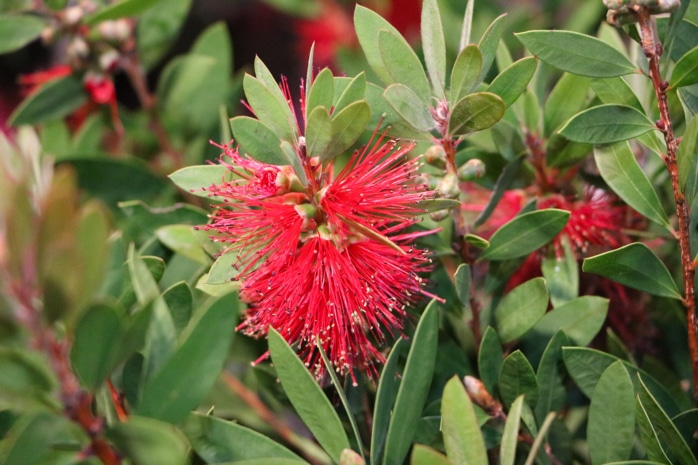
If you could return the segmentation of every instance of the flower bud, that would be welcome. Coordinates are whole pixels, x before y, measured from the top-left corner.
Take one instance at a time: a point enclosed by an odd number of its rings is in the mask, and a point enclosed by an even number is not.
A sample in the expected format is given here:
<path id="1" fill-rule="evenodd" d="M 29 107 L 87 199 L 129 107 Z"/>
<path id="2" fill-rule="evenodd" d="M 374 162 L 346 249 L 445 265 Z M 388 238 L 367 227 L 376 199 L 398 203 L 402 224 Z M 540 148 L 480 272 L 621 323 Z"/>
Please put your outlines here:
<path id="1" fill-rule="evenodd" d="M 84 15 L 84 10 L 79 6 L 72 6 L 65 9 L 62 14 L 61 18 L 63 23 L 67 26 L 73 26 L 80 22 Z"/>
<path id="2" fill-rule="evenodd" d="M 454 199 L 458 197 L 460 193 L 457 176 L 453 173 L 448 173 L 441 180 L 436 187 L 436 191 L 439 197 L 443 198 L 447 198 Z"/>
<path id="3" fill-rule="evenodd" d="M 447 218 L 450 214 L 451 210 L 447 209 L 442 209 L 444 210 L 440 210 L 434 211 L 429 213 L 429 217 L 434 221 L 441 221 Z"/>
<path id="4" fill-rule="evenodd" d="M 480 178 L 485 174 L 485 165 L 481 160 L 477 159 L 470 159 L 458 169 L 458 178 L 462 181 L 470 181 L 475 179 Z"/>
<path id="5" fill-rule="evenodd" d="M 424 154 L 424 159 L 427 164 L 440 168 L 445 168 L 446 164 L 446 155 L 445 151 L 441 145 L 432 145 Z"/>
<path id="6" fill-rule="evenodd" d="M 464 382 L 465 388 L 469 396 L 474 403 L 482 408 L 491 416 L 496 417 L 501 415 L 503 410 L 501 403 L 494 399 L 480 380 L 471 376 L 464 376 Z"/>
<path id="7" fill-rule="evenodd" d="M 119 61 L 120 57 L 118 52 L 114 49 L 111 48 L 100 54 L 99 59 L 99 64 L 102 70 L 108 73 L 115 71 L 118 66 Z"/>
<path id="8" fill-rule="evenodd" d="M 339 465 L 365 465 L 365 462 L 361 456 L 357 453 L 351 449 L 344 449 L 340 456 Z"/>
<path id="9" fill-rule="evenodd" d="M 101 22 L 98 27 L 98 32 L 102 38 L 108 41 L 120 43 L 126 41 L 129 37 L 131 33 L 131 25 L 127 19 L 119 19 L 117 20 L 109 20 Z"/>
<path id="10" fill-rule="evenodd" d="M 81 37 L 74 37 L 70 42 L 66 50 L 66 53 L 69 59 L 75 61 L 81 61 L 89 55 L 90 51 L 89 46 L 85 40 Z"/>

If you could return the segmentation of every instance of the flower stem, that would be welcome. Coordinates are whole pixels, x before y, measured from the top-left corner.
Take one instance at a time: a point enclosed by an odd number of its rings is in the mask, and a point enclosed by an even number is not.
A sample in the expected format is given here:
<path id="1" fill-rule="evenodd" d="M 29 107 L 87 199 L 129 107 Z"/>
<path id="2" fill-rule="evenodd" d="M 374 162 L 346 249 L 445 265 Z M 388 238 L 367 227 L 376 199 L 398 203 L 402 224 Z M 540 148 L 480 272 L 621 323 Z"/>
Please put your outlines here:
<path id="1" fill-rule="evenodd" d="M 655 41 L 656 27 L 648 10 L 645 6 L 637 5 L 634 10 L 639 22 L 643 51 L 649 62 L 649 76 L 655 91 L 659 110 L 660 119 L 657 126 L 663 134 L 667 148 L 667 152 L 663 159 L 669 172 L 676 206 L 676 212 L 678 220 L 678 234 L 684 286 L 684 304 L 686 311 L 689 347 L 693 373 L 693 393 L 694 401 L 698 406 L 698 331 L 696 315 L 695 292 L 694 284 L 695 270 L 690 245 L 690 236 L 689 227 L 690 221 L 689 208 L 684 195 L 680 188 L 677 160 L 678 142 L 674 135 L 667 97 L 668 83 L 661 78 L 659 60 L 663 49 L 661 43 Z"/>

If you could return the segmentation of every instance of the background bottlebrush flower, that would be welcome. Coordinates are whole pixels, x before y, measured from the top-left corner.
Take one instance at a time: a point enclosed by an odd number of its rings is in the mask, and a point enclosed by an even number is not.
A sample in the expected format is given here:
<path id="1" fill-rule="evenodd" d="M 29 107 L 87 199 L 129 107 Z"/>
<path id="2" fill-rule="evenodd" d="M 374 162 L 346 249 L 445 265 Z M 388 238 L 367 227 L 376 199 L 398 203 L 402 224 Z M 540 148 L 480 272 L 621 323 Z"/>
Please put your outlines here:
<path id="1" fill-rule="evenodd" d="M 297 347 L 301 357 L 319 379 L 326 373 L 315 343 L 321 343 L 335 371 L 355 378 L 354 369 L 364 370 L 371 379 L 377 376 L 376 362 L 383 362 L 383 356 L 377 347 L 385 342 L 387 336 L 402 331 L 406 306 L 426 292 L 420 273 L 431 269 L 427 252 L 411 245 L 416 238 L 432 231 L 412 232 L 408 230 L 422 212 L 417 203 L 431 195 L 426 186 L 414 181 L 419 161 L 405 157 L 413 145 L 398 146 L 395 141 L 379 139 L 356 152 L 338 175 L 332 162 L 322 165 L 315 160 L 303 159 L 312 179 L 306 187 L 289 191 L 291 185 L 301 186 L 290 168 L 268 165 L 241 156 L 231 146 L 223 146 L 225 153 L 221 160 L 233 173 L 235 180 L 207 187 L 209 194 L 224 199 L 224 203 L 216 207 L 211 223 L 203 228 L 212 233 L 211 239 L 230 243 L 225 252 L 237 254 L 236 266 L 241 284 L 240 296 L 250 306 L 238 329 L 254 337 L 265 336 L 271 326 Z"/>

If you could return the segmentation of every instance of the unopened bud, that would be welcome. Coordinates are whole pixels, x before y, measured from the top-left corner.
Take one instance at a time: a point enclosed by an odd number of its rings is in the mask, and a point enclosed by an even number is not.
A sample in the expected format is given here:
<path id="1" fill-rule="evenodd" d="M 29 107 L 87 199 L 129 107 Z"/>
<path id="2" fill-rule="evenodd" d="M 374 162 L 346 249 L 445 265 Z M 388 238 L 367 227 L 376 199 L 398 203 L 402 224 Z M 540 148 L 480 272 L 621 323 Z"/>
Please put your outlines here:
<path id="1" fill-rule="evenodd" d="M 84 10 L 79 6 L 73 6 L 65 9 L 61 17 L 63 23 L 67 26 L 73 26 L 80 22 L 84 15 Z"/>
<path id="2" fill-rule="evenodd" d="M 48 44 L 52 43 L 54 36 L 54 31 L 53 27 L 49 26 L 45 28 L 44 28 L 41 33 L 41 40 L 43 44 Z"/>
<path id="3" fill-rule="evenodd" d="M 114 49 L 110 49 L 100 54 L 99 59 L 99 63 L 102 70 L 109 73 L 113 72 L 117 69 L 120 57 L 118 52 Z"/>
<path id="4" fill-rule="evenodd" d="M 343 450 L 340 456 L 339 465 L 365 465 L 364 459 L 357 453 L 351 449 L 343 449 Z"/>
<path id="5" fill-rule="evenodd" d="M 424 159 L 427 164 L 440 168 L 445 168 L 446 164 L 446 155 L 445 151 L 441 145 L 432 145 L 424 154 Z"/>
<path id="6" fill-rule="evenodd" d="M 462 181 L 470 181 L 484 176 L 486 170 L 485 165 L 481 160 L 477 159 L 470 159 L 458 169 L 458 178 Z"/>
<path id="7" fill-rule="evenodd" d="M 69 44 L 66 50 L 66 54 L 71 61 L 79 63 L 83 61 L 90 53 L 89 47 L 86 41 L 81 37 L 74 37 Z"/>
<path id="8" fill-rule="evenodd" d="M 443 198 L 447 198 L 454 199 L 458 197 L 460 192 L 458 184 L 458 180 L 457 176 L 453 173 L 448 173 L 441 180 L 436 187 L 436 190 L 439 197 Z"/>
<path id="9" fill-rule="evenodd" d="M 115 42 L 123 42 L 127 40 L 131 33 L 131 25 L 129 21 L 125 19 L 120 19 L 116 20 L 109 20 L 101 22 L 98 27 L 98 31 L 101 37 L 108 41 Z"/>
<path id="10" fill-rule="evenodd" d="M 451 210 L 447 209 L 442 209 L 444 210 L 440 210 L 434 211 L 429 213 L 429 217 L 434 221 L 441 221 L 448 217 L 450 214 Z"/>
<path id="11" fill-rule="evenodd" d="M 680 0 L 604 0 L 603 3 L 608 8 L 607 19 L 608 23 L 617 27 L 637 22 L 637 16 L 634 11 L 639 8 L 643 8 L 652 15 L 670 13 L 676 10 L 680 5 Z"/>
<path id="12" fill-rule="evenodd" d="M 490 416 L 494 417 L 501 416 L 503 409 L 501 403 L 494 399 L 480 380 L 471 376 L 464 376 L 464 382 L 465 388 L 469 396 L 474 403 L 484 409 Z"/>

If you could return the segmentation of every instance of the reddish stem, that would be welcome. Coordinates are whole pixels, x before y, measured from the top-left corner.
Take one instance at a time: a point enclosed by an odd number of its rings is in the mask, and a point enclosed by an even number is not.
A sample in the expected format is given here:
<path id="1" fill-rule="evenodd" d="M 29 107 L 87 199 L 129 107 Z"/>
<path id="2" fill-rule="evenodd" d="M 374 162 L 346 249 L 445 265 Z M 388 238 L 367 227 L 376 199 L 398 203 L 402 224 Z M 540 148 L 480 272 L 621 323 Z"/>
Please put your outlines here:
<path id="1" fill-rule="evenodd" d="M 689 208 L 684 195 L 680 188 L 677 158 L 678 142 L 674 135 L 667 97 L 668 83 L 661 78 L 659 60 L 662 53 L 662 44 L 655 41 L 655 28 L 650 14 L 646 7 L 638 5 L 634 10 L 639 22 L 643 51 L 649 62 L 649 73 L 655 92 L 659 109 L 660 121 L 658 127 L 663 133 L 667 148 L 667 152 L 664 161 L 669 172 L 676 206 L 676 212 L 678 220 L 678 234 L 684 286 L 684 304 L 686 311 L 688 330 L 689 349 L 693 372 L 693 393 L 694 401 L 698 406 L 698 330 L 696 318 L 694 279 L 695 271 L 690 245 L 690 217 Z"/>

